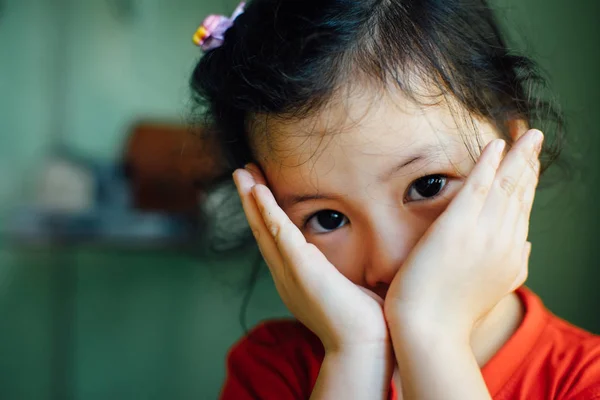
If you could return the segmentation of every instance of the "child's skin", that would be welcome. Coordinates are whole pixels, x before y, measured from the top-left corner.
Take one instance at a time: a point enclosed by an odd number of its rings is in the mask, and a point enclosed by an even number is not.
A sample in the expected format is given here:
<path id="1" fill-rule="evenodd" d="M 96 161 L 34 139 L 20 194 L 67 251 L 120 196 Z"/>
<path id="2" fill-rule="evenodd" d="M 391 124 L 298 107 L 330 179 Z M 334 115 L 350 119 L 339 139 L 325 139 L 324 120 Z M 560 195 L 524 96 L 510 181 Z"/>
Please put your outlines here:
<path id="1" fill-rule="evenodd" d="M 542 138 L 541 132 L 527 129 L 521 120 L 508 121 L 514 146 L 503 154 L 503 143 L 491 124 L 476 118 L 476 129 L 485 149 L 474 166 L 456 121 L 445 106 L 419 108 L 397 92 L 370 96 L 365 90 L 335 102 L 310 118 L 289 121 L 270 118 L 267 125 L 271 146 L 266 145 L 261 135 L 254 132 L 252 146 L 259 163 L 233 173 L 246 215 L 278 291 L 289 310 L 321 339 L 326 355 L 311 399 L 360 399 L 385 398 L 393 372 L 405 399 L 490 399 L 479 368 L 503 346 L 523 318 L 520 303 L 513 291 L 526 280 L 530 245 L 527 241 L 530 214 L 539 172 L 538 156 Z M 413 184 L 421 177 L 440 174 L 445 185 L 437 196 L 425 199 Z M 322 210 L 333 210 L 343 215 L 339 228 L 325 231 L 316 217 L 304 220 Z"/>

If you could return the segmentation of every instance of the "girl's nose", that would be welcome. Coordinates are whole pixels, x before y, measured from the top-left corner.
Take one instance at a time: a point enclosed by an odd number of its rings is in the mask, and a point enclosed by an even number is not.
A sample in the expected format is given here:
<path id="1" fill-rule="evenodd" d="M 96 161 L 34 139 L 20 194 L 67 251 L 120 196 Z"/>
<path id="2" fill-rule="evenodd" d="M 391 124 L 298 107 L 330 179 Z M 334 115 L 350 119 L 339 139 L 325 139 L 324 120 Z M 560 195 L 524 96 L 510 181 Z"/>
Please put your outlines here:
<path id="1" fill-rule="evenodd" d="M 364 269 L 364 277 L 366 285 L 377 292 L 382 291 L 390 284 L 415 245 L 421 235 L 420 229 L 412 224 L 408 223 L 396 224 L 392 225 L 387 221 L 388 226 L 384 229 L 380 228 L 374 230 L 367 245 L 367 251 Z"/>

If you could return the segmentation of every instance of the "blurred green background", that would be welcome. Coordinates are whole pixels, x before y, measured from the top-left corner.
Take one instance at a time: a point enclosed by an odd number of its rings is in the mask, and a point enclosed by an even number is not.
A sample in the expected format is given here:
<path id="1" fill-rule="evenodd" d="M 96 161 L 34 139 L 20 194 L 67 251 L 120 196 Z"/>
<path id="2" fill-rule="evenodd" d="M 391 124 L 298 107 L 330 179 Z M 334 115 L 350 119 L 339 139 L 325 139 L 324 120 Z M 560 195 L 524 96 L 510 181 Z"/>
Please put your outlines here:
<path id="1" fill-rule="evenodd" d="M 216 399 L 223 378 L 226 350 L 244 333 L 238 318 L 244 285 L 257 251 L 253 247 L 216 257 L 200 252 L 89 245 L 21 246 L 2 238 L 0 245 L 0 398 L 9 400 L 46 399 Z M 133 121 L 145 118 L 185 122 L 189 109 L 187 80 L 200 51 L 191 44 L 191 36 L 207 13 L 231 13 L 235 1 L 183 0 L 0 0 L 0 226 L 5 226 L 15 209 L 35 196 L 36 180 L 49 154 L 58 143 L 88 157 L 110 162 L 120 154 L 128 127 Z M 529 284 L 556 314 L 589 330 L 600 333 L 600 269 L 596 262 L 600 213 L 597 206 L 599 169 L 600 77 L 599 27 L 600 1 L 506 0 L 495 3 L 515 42 L 537 59 L 549 74 L 569 119 L 571 151 L 578 156 L 581 176 L 538 194 L 530 234 L 533 246 Z M 252 326 L 262 319 L 286 314 L 267 275 L 262 275 L 248 309 L 248 325 Z"/>

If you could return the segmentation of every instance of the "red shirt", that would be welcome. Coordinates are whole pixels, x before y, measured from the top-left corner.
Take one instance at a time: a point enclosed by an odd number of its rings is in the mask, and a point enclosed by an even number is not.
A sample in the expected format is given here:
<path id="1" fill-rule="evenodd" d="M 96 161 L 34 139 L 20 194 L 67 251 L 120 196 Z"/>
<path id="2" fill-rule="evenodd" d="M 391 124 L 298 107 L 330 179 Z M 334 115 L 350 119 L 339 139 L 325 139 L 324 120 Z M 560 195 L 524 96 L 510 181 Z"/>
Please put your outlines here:
<path id="1" fill-rule="evenodd" d="M 600 336 L 596 336 L 567 323 L 549 312 L 538 297 L 527 289 L 521 288 L 517 292 L 525 308 L 524 320 L 513 336 L 482 369 L 482 375 L 494 400 L 552 399 L 561 400 L 585 400 L 600 399 Z M 230 350 L 227 362 L 227 377 L 221 393 L 221 400 L 274 400 L 309 399 L 325 353 L 319 339 L 309 330 L 297 321 L 283 320 L 263 323 L 242 339 Z M 396 390 L 391 383 L 389 399 L 396 400 Z"/>

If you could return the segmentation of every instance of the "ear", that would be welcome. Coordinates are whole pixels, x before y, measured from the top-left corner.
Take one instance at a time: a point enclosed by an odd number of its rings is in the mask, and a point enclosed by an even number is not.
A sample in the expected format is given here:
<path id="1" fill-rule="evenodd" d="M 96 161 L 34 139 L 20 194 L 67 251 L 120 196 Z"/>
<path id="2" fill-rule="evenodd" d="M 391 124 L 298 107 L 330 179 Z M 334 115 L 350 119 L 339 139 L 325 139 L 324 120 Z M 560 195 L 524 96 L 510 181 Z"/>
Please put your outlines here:
<path id="1" fill-rule="evenodd" d="M 513 142 L 515 142 L 524 134 L 530 129 L 526 121 L 522 119 L 512 119 L 507 121 L 507 123 L 509 134 Z"/>

